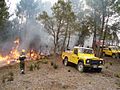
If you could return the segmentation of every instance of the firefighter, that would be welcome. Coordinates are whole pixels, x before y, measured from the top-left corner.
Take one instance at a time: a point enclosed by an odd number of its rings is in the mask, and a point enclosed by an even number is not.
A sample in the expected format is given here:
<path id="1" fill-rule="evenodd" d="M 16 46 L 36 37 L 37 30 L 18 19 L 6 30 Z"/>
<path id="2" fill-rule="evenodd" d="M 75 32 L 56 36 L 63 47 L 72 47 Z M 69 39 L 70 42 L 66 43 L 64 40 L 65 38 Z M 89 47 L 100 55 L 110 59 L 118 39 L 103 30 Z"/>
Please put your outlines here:
<path id="1" fill-rule="evenodd" d="M 25 50 L 23 48 L 22 51 L 19 57 L 20 62 L 20 66 L 21 74 L 25 74 L 24 69 L 25 71 L 25 58 L 26 60 Z"/>

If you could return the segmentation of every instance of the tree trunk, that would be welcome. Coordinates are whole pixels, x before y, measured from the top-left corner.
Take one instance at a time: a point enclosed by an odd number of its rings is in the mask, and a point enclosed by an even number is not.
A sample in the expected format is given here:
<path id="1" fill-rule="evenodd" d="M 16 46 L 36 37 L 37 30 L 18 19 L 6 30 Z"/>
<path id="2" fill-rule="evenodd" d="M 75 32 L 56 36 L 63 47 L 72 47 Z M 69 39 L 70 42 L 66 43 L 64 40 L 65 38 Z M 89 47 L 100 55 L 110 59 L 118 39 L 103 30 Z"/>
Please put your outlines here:
<path id="1" fill-rule="evenodd" d="M 105 31 L 104 32 L 103 36 L 103 40 L 101 52 L 102 52 L 103 52 L 103 48 L 105 43 L 107 31 L 108 31 L 108 24 L 107 26 L 109 19 L 109 9 L 108 11 L 108 16 L 106 17 L 108 17 L 106 21 Z M 104 56 L 102 54 L 104 53 L 102 53 L 101 56 Z"/>
<path id="2" fill-rule="evenodd" d="M 65 49 L 66 41 L 68 33 L 68 24 L 69 26 L 68 22 L 66 28 L 65 32 L 65 36 L 63 42 L 63 43 L 61 50 L 61 54 Z"/>
<path id="3" fill-rule="evenodd" d="M 66 42 L 65 44 L 67 37 L 67 32 L 68 30 L 65 31 L 65 36 L 63 42 L 62 49 L 61 47 L 61 52 L 63 52 L 65 48 L 65 46 Z"/>
<path id="4" fill-rule="evenodd" d="M 79 45 L 80 43 L 81 36 L 80 31 L 78 35 L 79 37 L 78 41 L 76 45 Z"/>
<path id="5" fill-rule="evenodd" d="M 58 25 L 57 28 L 57 32 L 54 36 L 54 58 L 55 56 L 53 63 L 55 66 L 57 57 L 57 52 L 59 41 L 59 37 L 61 26 L 61 20 L 60 20 Z"/>
<path id="6" fill-rule="evenodd" d="M 100 44 L 103 36 L 103 32 L 105 23 L 105 15 L 106 11 L 104 10 L 106 10 L 106 6 L 104 5 L 103 0 L 102 0 L 102 4 L 104 9 L 103 8 L 102 17 L 102 21 L 101 30 L 101 34 L 99 40 Z M 99 44 L 98 48 L 98 51 L 97 56 L 101 57 L 101 53 L 103 50 L 103 46 L 101 51 L 100 46 Z"/>
<path id="7" fill-rule="evenodd" d="M 93 42 L 92 46 L 95 51 L 96 47 L 95 49 L 96 45 L 96 23 L 95 25 L 94 34 L 93 38 Z"/>
<path id="8" fill-rule="evenodd" d="M 67 49 L 69 49 L 70 37 L 71 36 L 70 31 L 68 37 Z"/>
<path id="9" fill-rule="evenodd" d="M 84 37 L 86 36 L 82 36 L 85 34 L 81 34 L 79 31 L 79 36 L 78 34 L 79 38 L 76 44 L 78 46 L 79 45 L 83 47 L 84 45 Z"/>
<path id="10" fill-rule="evenodd" d="M 96 45 L 96 34 L 97 30 L 96 27 L 97 29 L 96 24 L 96 13 L 94 12 L 95 17 L 94 18 L 94 31 L 93 42 L 92 46 L 95 51 L 96 51 L 96 47 L 95 49 Z"/>

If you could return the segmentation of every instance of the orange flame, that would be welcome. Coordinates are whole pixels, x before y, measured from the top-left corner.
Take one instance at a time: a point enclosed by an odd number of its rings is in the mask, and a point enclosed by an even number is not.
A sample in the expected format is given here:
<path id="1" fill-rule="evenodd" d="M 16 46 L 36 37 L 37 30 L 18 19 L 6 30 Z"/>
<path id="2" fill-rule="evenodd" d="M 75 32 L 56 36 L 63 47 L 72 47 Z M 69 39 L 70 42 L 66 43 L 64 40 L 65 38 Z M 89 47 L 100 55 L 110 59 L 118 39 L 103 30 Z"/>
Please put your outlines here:
<path id="1" fill-rule="evenodd" d="M 40 54 L 34 50 L 30 50 L 30 51 L 27 55 L 30 59 L 35 60 L 40 59 Z"/>
<path id="2" fill-rule="evenodd" d="M 19 38 L 17 38 L 14 42 L 16 46 L 12 48 L 13 49 L 9 52 L 11 53 L 5 56 L 0 55 L 0 60 L 7 60 L 8 65 L 9 63 L 10 58 L 11 59 L 15 59 L 14 60 L 18 59 L 18 58 L 20 54 L 18 51 L 19 46 L 20 42 Z"/>
<path id="3" fill-rule="evenodd" d="M 14 46 L 10 53 L 10 57 L 13 59 L 17 59 L 19 57 L 20 53 L 18 51 L 19 46 L 20 42 L 19 38 L 17 38 L 14 42 L 16 45 L 14 49 Z"/>
<path id="4" fill-rule="evenodd" d="M 20 43 L 20 39 L 18 38 L 14 41 L 15 47 L 13 47 L 9 54 L 5 56 L 2 56 L 0 53 L 0 60 L 6 60 L 8 65 L 9 63 L 10 65 L 10 60 L 17 60 L 19 58 L 20 54 L 18 50 Z M 38 52 L 34 50 L 29 50 L 31 51 L 27 53 L 27 57 L 32 60 L 36 60 L 44 57 L 42 55 L 41 56 L 39 52 L 38 54 Z"/>

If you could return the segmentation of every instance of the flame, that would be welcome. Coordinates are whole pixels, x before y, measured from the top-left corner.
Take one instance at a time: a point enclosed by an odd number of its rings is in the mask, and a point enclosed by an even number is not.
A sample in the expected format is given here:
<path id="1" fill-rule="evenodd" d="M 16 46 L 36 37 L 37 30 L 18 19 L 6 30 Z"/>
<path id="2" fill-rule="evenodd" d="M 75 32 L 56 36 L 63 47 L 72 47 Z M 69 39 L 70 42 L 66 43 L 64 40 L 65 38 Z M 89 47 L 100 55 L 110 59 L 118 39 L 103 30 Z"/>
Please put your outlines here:
<path id="1" fill-rule="evenodd" d="M 14 41 L 15 47 L 13 47 L 9 54 L 5 56 L 2 56 L 2 54 L 0 54 L 0 61 L 3 60 L 7 60 L 7 64 L 10 64 L 10 61 L 9 60 L 13 59 L 14 60 L 18 59 L 18 58 L 20 54 L 18 51 L 19 46 L 20 42 L 19 38 L 18 38 Z"/>
<path id="2" fill-rule="evenodd" d="M 17 59 L 19 57 L 20 53 L 18 51 L 19 46 L 20 42 L 20 39 L 18 38 L 13 42 L 17 45 L 14 47 L 13 48 L 10 53 L 11 60 L 12 59 Z"/>
<path id="3" fill-rule="evenodd" d="M 8 55 L 4 56 L 3 57 L 1 53 L 0 56 L 0 61 L 4 60 L 8 61 L 5 63 L 10 64 L 10 60 L 14 60 L 15 62 L 19 62 L 19 60 L 16 60 L 19 58 L 20 54 L 18 50 L 18 49 L 20 45 L 20 40 L 18 37 L 13 43 L 15 44 L 13 48 L 12 46 L 12 49 Z M 32 60 L 37 60 L 41 58 L 44 58 L 44 55 L 40 55 L 40 53 L 32 49 L 33 50 L 30 50 L 27 54 L 27 58 L 31 59 Z"/>
<path id="4" fill-rule="evenodd" d="M 6 60 L 10 57 L 7 56 L 3 57 L 4 56 L 0 55 L 0 60 Z"/>
<path id="5" fill-rule="evenodd" d="M 14 42 L 15 44 L 19 45 L 20 43 L 20 41 L 18 37 Z"/>
<path id="6" fill-rule="evenodd" d="M 10 64 L 10 61 L 7 61 L 7 64 Z"/>
<path id="7" fill-rule="evenodd" d="M 34 50 L 33 49 L 31 50 L 30 51 L 27 55 L 30 59 L 35 60 L 40 59 L 40 54 Z"/>

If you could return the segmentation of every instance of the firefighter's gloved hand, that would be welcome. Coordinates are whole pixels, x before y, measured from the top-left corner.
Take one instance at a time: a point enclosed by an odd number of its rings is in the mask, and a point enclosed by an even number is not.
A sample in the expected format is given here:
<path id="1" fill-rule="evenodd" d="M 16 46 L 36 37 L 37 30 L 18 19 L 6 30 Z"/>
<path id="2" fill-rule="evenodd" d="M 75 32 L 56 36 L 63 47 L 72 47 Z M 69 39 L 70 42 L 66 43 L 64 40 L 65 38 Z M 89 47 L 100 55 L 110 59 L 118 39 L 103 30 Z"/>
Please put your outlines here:
<path id="1" fill-rule="evenodd" d="M 22 71 L 21 69 L 21 74 L 25 74 L 23 69 Z"/>

